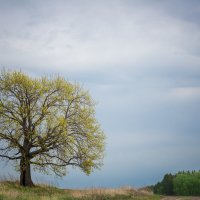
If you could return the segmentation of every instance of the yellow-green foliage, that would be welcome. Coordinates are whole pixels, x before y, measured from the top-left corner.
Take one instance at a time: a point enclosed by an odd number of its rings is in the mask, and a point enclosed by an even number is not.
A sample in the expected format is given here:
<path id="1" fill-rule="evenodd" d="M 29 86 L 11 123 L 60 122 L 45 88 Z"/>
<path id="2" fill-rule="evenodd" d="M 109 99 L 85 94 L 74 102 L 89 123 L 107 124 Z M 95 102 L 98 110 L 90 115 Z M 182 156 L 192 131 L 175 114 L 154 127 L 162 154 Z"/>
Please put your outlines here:
<path id="1" fill-rule="evenodd" d="M 0 75 L 0 145 L 1 149 L 0 156 L 12 160 L 22 160 L 26 166 L 28 163 L 34 165 L 34 169 L 37 169 L 48 172 L 50 169 L 58 175 L 64 175 L 66 170 L 64 166 L 71 165 L 79 167 L 88 175 L 94 168 L 98 168 L 102 165 L 102 161 L 104 153 L 105 136 L 98 123 L 95 117 L 94 103 L 88 92 L 83 89 L 79 84 L 73 84 L 58 76 L 51 78 L 45 77 L 37 78 L 33 78 L 21 72 L 15 71 L 14 72 L 2 71 Z M 19 167 L 19 162 L 16 163 Z"/>

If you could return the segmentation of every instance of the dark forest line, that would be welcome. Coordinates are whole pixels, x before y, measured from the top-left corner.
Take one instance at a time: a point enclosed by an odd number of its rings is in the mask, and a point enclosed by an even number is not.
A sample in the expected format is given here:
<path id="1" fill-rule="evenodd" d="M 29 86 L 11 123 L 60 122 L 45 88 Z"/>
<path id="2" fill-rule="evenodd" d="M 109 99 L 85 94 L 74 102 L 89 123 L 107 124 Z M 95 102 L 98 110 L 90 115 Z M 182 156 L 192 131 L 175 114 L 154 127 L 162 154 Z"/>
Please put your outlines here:
<path id="1" fill-rule="evenodd" d="M 155 194 L 168 195 L 174 195 L 193 196 L 199 196 L 200 194 L 200 171 L 181 171 L 173 175 L 172 173 L 166 174 L 165 174 L 162 181 L 157 183 L 156 185 L 152 186 L 153 190 Z"/>

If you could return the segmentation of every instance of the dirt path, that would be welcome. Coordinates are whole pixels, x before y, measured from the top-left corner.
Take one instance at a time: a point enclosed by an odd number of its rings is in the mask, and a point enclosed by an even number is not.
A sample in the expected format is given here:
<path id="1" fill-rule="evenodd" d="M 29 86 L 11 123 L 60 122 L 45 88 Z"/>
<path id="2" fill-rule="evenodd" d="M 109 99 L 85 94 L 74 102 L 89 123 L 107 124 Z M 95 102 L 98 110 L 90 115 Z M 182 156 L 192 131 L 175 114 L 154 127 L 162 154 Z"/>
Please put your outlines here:
<path id="1" fill-rule="evenodd" d="M 165 197 L 161 199 L 163 200 L 200 200 L 200 197 L 174 197 L 168 196 L 170 197 Z"/>

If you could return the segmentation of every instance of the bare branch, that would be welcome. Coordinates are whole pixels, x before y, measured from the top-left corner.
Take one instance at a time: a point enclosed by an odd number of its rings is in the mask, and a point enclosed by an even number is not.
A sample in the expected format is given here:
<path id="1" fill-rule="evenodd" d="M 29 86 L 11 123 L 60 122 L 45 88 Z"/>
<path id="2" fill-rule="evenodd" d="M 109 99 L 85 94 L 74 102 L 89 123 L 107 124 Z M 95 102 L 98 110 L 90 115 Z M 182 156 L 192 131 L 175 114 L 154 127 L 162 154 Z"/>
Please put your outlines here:
<path id="1" fill-rule="evenodd" d="M 14 157 L 6 155 L 0 154 L 1 159 L 2 158 L 6 158 L 10 160 L 16 160 L 21 158 L 21 156 Z"/>

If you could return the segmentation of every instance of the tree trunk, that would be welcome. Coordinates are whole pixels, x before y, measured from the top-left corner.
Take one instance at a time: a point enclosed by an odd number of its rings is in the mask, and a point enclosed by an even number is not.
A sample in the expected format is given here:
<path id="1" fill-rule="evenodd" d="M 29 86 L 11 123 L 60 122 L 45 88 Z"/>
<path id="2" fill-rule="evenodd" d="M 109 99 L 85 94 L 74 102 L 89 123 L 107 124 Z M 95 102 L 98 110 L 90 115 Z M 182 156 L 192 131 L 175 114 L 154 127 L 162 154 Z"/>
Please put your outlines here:
<path id="1" fill-rule="evenodd" d="M 24 158 L 22 158 L 20 162 L 20 185 L 24 186 L 28 186 L 30 187 L 34 185 L 31 178 L 31 172 L 30 163 L 30 159 Z"/>

